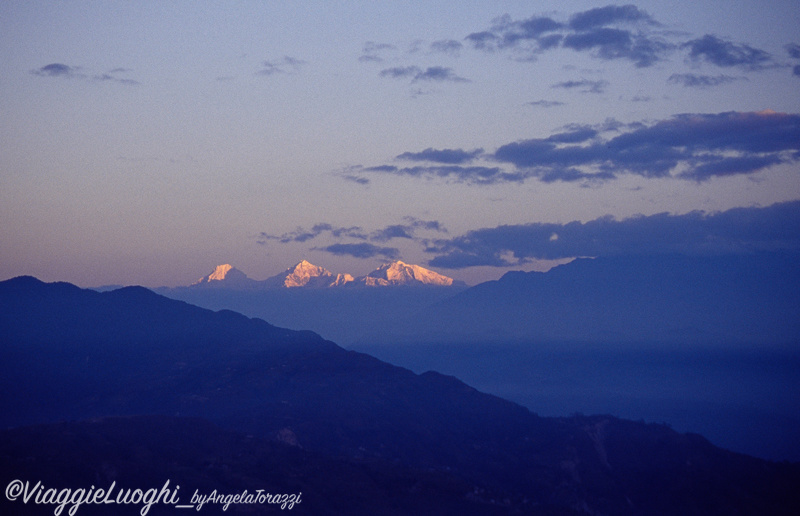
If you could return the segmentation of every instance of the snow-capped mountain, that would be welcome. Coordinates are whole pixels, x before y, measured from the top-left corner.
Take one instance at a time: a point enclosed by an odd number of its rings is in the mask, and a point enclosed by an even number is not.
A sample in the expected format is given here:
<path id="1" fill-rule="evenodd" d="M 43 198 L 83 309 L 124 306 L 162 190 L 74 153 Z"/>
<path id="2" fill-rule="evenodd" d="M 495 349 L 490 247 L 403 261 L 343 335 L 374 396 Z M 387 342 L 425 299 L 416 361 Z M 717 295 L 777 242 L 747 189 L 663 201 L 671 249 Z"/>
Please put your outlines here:
<path id="1" fill-rule="evenodd" d="M 249 288 L 254 286 L 257 282 L 247 277 L 246 274 L 229 264 L 217 265 L 211 273 L 194 282 L 191 286 L 205 286 L 210 287 Z"/>
<path id="2" fill-rule="evenodd" d="M 382 265 L 367 275 L 356 278 L 348 273 L 334 273 L 324 268 L 303 260 L 281 273 L 261 281 L 254 280 L 248 277 L 241 271 L 229 264 L 218 265 L 212 272 L 193 283 L 190 287 L 206 287 L 240 289 L 332 288 L 345 286 L 350 287 L 435 286 L 448 287 L 465 285 L 450 278 L 420 266 L 397 261 Z"/>
<path id="3" fill-rule="evenodd" d="M 357 281 L 367 286 L 401 286 L 422 285 L 445 286 L 452 286 L 454 282 L 453 279 L 417 265 L 407 264 L 401 261 L 397 261 L 381 266 L 367 275 L 358 279 Z"/>
<path id="4" fill-rule="evenodd" d="M 325 268 L 312 264 L 305 260 L 303 260 L 294 266 L 287 269 L 282 273 L 267 279 L 262 282 L 263 286 L 267 288 L 295 288 L 299 287 L 318 288 L 336 287 L 354 281 L 353 275 L 347 274 L 335 274 Z"/>

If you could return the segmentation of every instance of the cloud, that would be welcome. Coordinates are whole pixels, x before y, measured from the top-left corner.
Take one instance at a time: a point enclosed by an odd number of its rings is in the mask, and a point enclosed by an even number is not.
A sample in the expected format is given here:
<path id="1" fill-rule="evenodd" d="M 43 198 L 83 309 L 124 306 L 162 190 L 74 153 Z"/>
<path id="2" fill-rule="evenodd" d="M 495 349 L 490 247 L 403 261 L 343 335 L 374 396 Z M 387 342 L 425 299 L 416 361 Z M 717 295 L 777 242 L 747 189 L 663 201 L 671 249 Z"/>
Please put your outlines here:
<path id="1" fill-rule="evenodd" d="M 361 228 L 356 226 L 350 227 L 335 227 L 327 223 L 317 223 L 309 230 L 299 227 L 293 231 L 277 235 L 273 235 L 262 231 L 258 236 L 260 243 L 265 243 L 269 240 L 274 240 L 280 243 L 301 243 L 315 238 L 324 233 L 328 233 L 337 238 L 344 237 L 348 237 L 360 239 L 368 238 Z"/>
<path id="2" fill-rule="evenodd" d="M 796 59 L 800 59 L 800 44 L 790 43 L 785 46 L 788 53 L 792 58 Z M 793 75 L 800 76 L 800 63 L 792 68 Z"/>
<path id="3" fill-rule="evenodd" d="M 516 141 L 498 147 L 494 152 L 428 149 L 400 154 L 397 158 L 428 161 L 434 164 L 402 167 L 389 164 L 358 168 L 359 173 L 374 174 L 379 173 L 413 177 L 435 177 L 481 185 L 523 181 L 534 178 L 546 183 L 583 181 L 606 182 L 626 173 L 648 178 L 671 178 L 703 182 L 715 177 L 758 173 L 775 165 L 800 162 L 800 115 L 767 111 L 758 112 L 730 112 L 714 114 L 683 114 L 649 124 L 640 123 L 622 124 L 612 119 L 596 126 L 573 125 L 545 137 Z"/>
<path id="4" fill-rule="evenodd" d="M 669 77 L 668 82 L 675 84 L 681 84 L 686 87 L 705 88 L 712 87 L 737 81 L 738 80 L 747 80 L 741 76 L 740 78 L 724 75 L 710 76 L 687 73 L 685 74 L 674 74 Z"/>
<path id="5" fill-rule="evenodd" d="M 350 174 L 341 174 L 341 176 L 347 181 L 353 182 L 362 185 L 366 185 L 370 183 L 370 179 Z"/>
<path id="6" fill-rule="evenodd" d="M 391 78 L 395 79 L 410 78 L 412 83 L 420 81 L 455 82 L 470 82 L 469 80 L 456 75 L 451 68 L 438 66 L 429 67 L 424 70 L 416 66 L 408 66 L 404 67 L 395 67 L 382 70 L 378 76 Z"/>
<path id="7" fill-rule="evenodd" d="M 460 82 L 470 82 L 468 79 L 458 76 L 448 67 L 435 66 L 433 67 L 429 67 L 414 77 L 414 81 L 437 81 Z"/>
<path id="8" fill-rule="evenodd" d="M 638 68 L 650 67 L 666 59 L 675 51 L 688 49 L 688 60 L 696 62 L 706 62 L 722 67 L 735 67 L 751 71 L 756 71 L 778 66 L 769 52 L 746 44 L 729 41 L 712 34 L 708 34 L 692 39 L 680 41 L 681 34 L 663 30 L 663 25 L 646 12 L 633 5 L 609 5 L 574 13 L 564 21 L 547 16 L 535 16 L 525 19 L 515 19 L 507 15 L 494 19 L 488 29 L 468 34 L 463 40 L 474 49 L 487 52 L 512 52 L 523 55 L 521 61 L 532 61 L 545 52 L 560 48 L 589 54 L 595 58 L 603 60 L 621 60 L 628 61 Z M 790 43 L 784 46 L 791 57 L 800 59 L 800 44 Z"/>
<path id="9" fill-rule="evenodd" d="M 598 130 L 590 126 L 576 125 L 578 126 L 570 127 L 568 131 L 554 134 L 548 137 L 546 141 L 557 143 L 579 143 L 587 141 L 594 138 L 598 135 Z"/>
<path id="10" fill-rule="evenodd" d="M 473 47 L 479 50 L 489 51 L 494 50 L 499 38 L 496 34 L 490 31 L 484 31 L 480 32 L 472 33 L 464 38 L 471 43 L 472 43 Z"/>
<path id="11" fill-rule="evenodd" d="M 772 64 L 772 57 L 768 52 L 743 44 L 737 44 L 723 40 L 713 35 L 708 34 L 699 38 L 684 43 L 681 48 L 689 48 L 689 58 L 695 61 L 705 61 L 721 67 L 739 67 L 751 70 L 760 70 Z"/>
<path id="12" fill-rule="evenodd" d="M 52 63 L 30 72 L 35 75 L 50 77 L 63 77 L 67 78 L 78 77 L 82 77 L 84 76 L 79 74 L 79 68 L 70 66 L 60 63 Z"/>
<path id="13" fill-rule="evenodd" d="M 313 250 L 324 251 L 339 256 L 350 256 L 358 258 L 372 258 L 377 256 L 381 256 L 391 260 L 399 259 L 400 255 L 399 249 L 390 247 L 383 247 L 368 243 L 359 243 L 355 244 L 333 244 L 325 247 L 317 248 L 313 248 Z"/>
<path id="14" fill-rule="evenodd" d="M 428 148 L 420 152 L 406 152 L 397 156 L 397 159 L 415 161 L 427 161 L 448 164 L 455 164 L 459 165 L 472 161 L 482 153 L 484 149 L 476 149 L 471 151 L 467 151 L 460 149 L 443 149 L 439 150 L 431 148 Z"/>
<path id="15" fill-rule="evenodd" d="M 449 231 L 438 221 L 428 221 L 417 219 L 413 217 L 408 216 L 403 218 L 413 227 L 427 230 L 431 230 L 439 232 L 447 233 Z"/>
<path id="16" fill-rule="evenodd" d="M 495 20 L 489 30 L 470 34 L 465 38 L 475 49 L 487 51 L 512 50 L 528 54 L 529 59 L 543 52 L 560 47 L 582 52 L 592 52 L 595 57 L 606 60 L 623 59 L 631 61 L 638 67 L 648 67 L 663 59 L 674 46 L 648 33 L 646 29 L 661 25 L 644 12 L 632 5 L 620 6 L 609 6 L 580 12 L 572 15 L 567 23 L 557 21 L 549 17 L 536 16 L 523 20 L 514 20 L 507 15 Z M 630 24 L 640 28 L 635 32 L 629 29 Z"/>
<path id="17" fill-rule="evenodd" d="M 540 223 L 501 226 L 470 231 L 455 238 L 437 241 L 425 251 L 439 255 L 428 262 L 432 266 L 450 269 L 457 269 L 482 265 L 505 267 L 519 265 L 535 259 L 559 259 L 585 256 L 596 257 L 601 256 L 679 253 L 688 254 L 719 254 L 782 250 L 800 250 L 800 201 L 793 201 L 765 207 L 740 208 L 714 213 L 696 211 L 681 215 L 664 213 L 648 216 L 638 216 L 620 220 L 607 216 L 583 223 L 576 221 L 564 224 Z"/>
<path id="18" fill-rule="evenodd" d="M 421 73 L 421 68 L 414 66 L 408 66 L 404 67 L 394 67 L 382 70 L 378 75 L 382 77 L 395 78 L 405 78 L 409 77 L 414 78 Z"/>
<path id="19" fill-rule="evenodd" d="M 277 74 L 292 73 L 296 73 L 306 62 L 296 58 L 288 56 L 284 56 L 282 59 L 271 61 L 264 61 L 260 70 L 255 73 L 258 75 L 269 76 Z"/>
<path id="20" fill-rule="evenodd" d="M 386 51 L 392 51 L 397 49 L 393 45 L 385 43 L 379 43 L 372 41 L 368 41 L 363 45 L 362 54 L 359 58 L 359 61 L 366 62 L 382 62 L 385 60 L 382 54 Z"/>
<path id="21" fill-rule="evenodd" d="M 734 157 L 725 157 L 711 158 L 696 166 L 691 170 L 682 173 L 682 177 L 703 181 L 711 177 L 727 176 L 741 174 L 745 174 L 760 170 L 782 163 L 783 159 L 777 155 L 773 154 L 759 156 L 757 155 Z"/>
<path id="22" fill-rule="evenodd" d="M 347 254 L 360 257 L 369 257 L 379 255 L 391 257 L 398 251 L 393 248 L 375 246 L 366 242 L 377 242 L 381 243 L 398 238 L 424 243 L 429 240 L 418 237 L 418 232 L 424 232 L 447 233 L 447 229 L 438 221 L 432 220 L 422 220 L 415 217 L 405 216 L 401 224 L 394 224 L 368 232 L 357 226 L 347 227 L 340 227 L 324 222 L 317 223 L 309 229 L 299 227 L 292 231 L 277 235 L 261 232 L 256 239 L 259 244 L 265 245 L 272 240 L 280 244 L 303 243 L 319 238 L 323 235 L 338 242 L 334 245 L 313 248 L 337 254 Z M 353 239 L 363 241 L 359 243 L 339 243 L 345 239 Z"/>
<path id="23" fill-rule="evenodd" d="M 605 26 L 617 23 L 631 23 L 644 22 L 648 24 L 657 26 L 660 25 L 645 12 L 640 10 L 635 5 L 616 6 L 610 5 L 605 7 L 595 8 L 573 15 L 570 19 L 569 25 L 572 29 L 582 31 Z"/>
<path id="24" fill-rule="evenodd" d="M 410 217 L 404 217 L 406 224 L 400 224 L 390 225 L 382 229 L 377 230 L 371 233 L 369 237 L 370 241 L 383 242 L 396 238 L 400 238 L 417 240 L 416 234 L 418 230 L 434 231 L 442 233 L 447 233 L 447 231 L 439 221 L 426 221 Z"/>
<path id="25" fill-rule="evenodd" d="M 548 139 L 530 139 L 501 146 L 493 155 L 496 160 L 512 164 L 519 169 L 535 169 L 542 180 L 549 181 L 559 180 L 570 181 L 592 177 L 607 179 L 621 173 L 632 173 L 647 177 L 674 177 L 703 181 L 715 176 L 752 173 L 778 163 L 798 160 L 800 156 L 800 115 L 790 115 L 766 111 L 757 113 L 685 114 L 624 133 L 609 140 L 593 142 L 589 145 L 560 145 Z"/>
<path id="26" fill-rule="evenodd" d="M 117 68 L 113 69 L 108 72 L 94 75 L 83 72 L 81 67 L 70 66 L 62 63 L 52 63 L 31 71 L 31 74 L 44 77 L 53 77 L 74 79 L 89 80 L 97 82 L 111 82 L 128 85 L 139 85 L 140 83 L 135 80 L 117 76 L 131 71 L 125 68 Z"/>
<path id="27" fill-rule="evenodd" d="M 372 234 L 371 239 L 377 241 L 387 241 L 394 238 L 398 238 L 413 239 L 413 233 L 408 226 L 402 225 L 391 225 Z"/>
<path id="28" fill-rule="evenodd" d="M 463 48 L 463 44 L 461 42 L 454 40 L 439 40 L 431 43 L 430 48 L 432 52 L 448 54 L 449 55 L 456 57 L 460 54 L 461 49 Z"/>
<path id="29" fill-rule="evenodd" d="M 552 46 L 551 36 L 553 32 L 561 29 L 564 25 L 550 18 L 534 16 L 525 20 L 515 21 L 507 15 L 496 20 L 491 30 L 471 34 L 466 37 L 476 48 L 488 50 L 518 47 L 522 44 L 533 44 L 535 50 L 540 50 L 544 47 Z M 549 44 L 541 45 L 542 38 L 548 38 Z"/>
<path id="30" fill-rule="evenodd" d="M 574 81 L 576 80 L 560 82 L 552 85 L 551 88 L 570 89 L 578 89 L 580 88 L 583 93 L 603 93 L 605 89 L 608 85 L 608 81 L 602 80 L 592 81 L 583 79 L 583 80 Z"/>
<path id="31" fill-rule="evenodd" d="M 539 100 L 537 101 L 528 102 L 527 104 L 532 106 L 546 108 L 550 108 L 564 105 L 564 103 L 559 101 Z"/>
<path id="32" fill-rule="evenodd" d="M 487 185 L 503 182 L 518 182 L 530 176 L 530 174 L 515 172 L 506 172 L 499 167 L 475 166 L 448 165 L 432 166 L 398 167 L 390 165 L 382 165 L 373 167 L 363 167 L 363 171 L 369 173 L 389 173 L 395 175 L 417 177 L 426 177 L 453 178 L 459 182 Z"/>
<path id="33" fill-rule="evenodd" d="M 122 84 L 136 86 L 141 84 L 137 81 L 132 79 L 124 78 L 117 77 L 113 75 L 114 71 L 107 73 L 93 76 L 92 79 L 96 81 L 108 81 L 117 83 Z"/>
<path id="34" fill-rule="evenodd" d="M 636 67 L 648 67 L 661 60 L 666 52 L 672 48 L 671 44 L 640 34 L 634 34 L 630 31 L 605 27 L 600 27 L 587 32 L 583 32 L 569 35 L 563 39 L 563 47 L 579 51 L 590 50 L 594 52 L 594 56 L 603 60 L 626 59 L 632 61 Z"/>

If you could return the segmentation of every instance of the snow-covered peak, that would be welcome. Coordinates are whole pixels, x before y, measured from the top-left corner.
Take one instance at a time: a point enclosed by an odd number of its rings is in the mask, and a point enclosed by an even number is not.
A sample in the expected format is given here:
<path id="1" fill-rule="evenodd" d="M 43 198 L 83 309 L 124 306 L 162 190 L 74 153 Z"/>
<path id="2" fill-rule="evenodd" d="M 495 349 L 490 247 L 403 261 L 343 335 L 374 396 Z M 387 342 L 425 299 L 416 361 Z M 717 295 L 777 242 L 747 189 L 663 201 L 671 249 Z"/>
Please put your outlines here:
<path id="1" fill-rule="evenodd" d="M 391 263 L 385 264 L 373 271 L 361 280 L 368 286 L 418 285 L 453 286 L 453 279 L 417 265 L 407 264 L 401 261 L 396 261 Z"/>
<path id="2" fill-rule="evenodd" d="M 241 271 L 229 264 L 223 264 L 215 267 L 211 273 L 201 278 L 191 285 L 213 284 L 217 282 L 221 282 L 227 285 L 241 286 L 252 283 L 253 280 L 249 278 Z"/>
<path id="3" fill-rule="evenodd" d="M 302 261 L 278 275 L 268 279 L 266 282 L 269 287 L 282 287 L 286 288 L 307 287 L 313 287 L 320 288 L 338 286 L 353 281 L 354 278 L 348 274 L 334 274 L 328 270 L 322 267 L 314 265 L 306 260 Z"/>
<path id="4" fill-rule="evenodd" d="M 284 286 L 289 287 L 297 287 L 306 286 L 310 282 L 317 278 L 326 278 L 332 276 L 331 272 L 322 267 L 314 265 L 305 260 L 303 260 L 287 270 L 284 282 Z"/>
<path id="5" fill-rule="evenodd" d="M 229 264 L 224 264 L 222 265 L 218 265 L 212 273 L 208 277 L 208 281 L 217 281 L 224 280 L 229 272 L 235 268 Z"/>
<path id="6" fill-rule="evenodd" d="M 356 285 L 369 286 L 452 286 L 462 284 L 448 277 L 420 266 L 397 261 L 385 264 L 365 276 L 356 279 L 350 274 L 336 274 L 324 268 L 313 264 L 306 260 L 302 260 L 293 266 L 288 268 L 281 273 L 261 281 L 250 279 L 242 272 L 229 264 L 217 265 L 212 272 L 192 284 L 193 287 L 204 287 L 244 289 L 325 288 Z"/>

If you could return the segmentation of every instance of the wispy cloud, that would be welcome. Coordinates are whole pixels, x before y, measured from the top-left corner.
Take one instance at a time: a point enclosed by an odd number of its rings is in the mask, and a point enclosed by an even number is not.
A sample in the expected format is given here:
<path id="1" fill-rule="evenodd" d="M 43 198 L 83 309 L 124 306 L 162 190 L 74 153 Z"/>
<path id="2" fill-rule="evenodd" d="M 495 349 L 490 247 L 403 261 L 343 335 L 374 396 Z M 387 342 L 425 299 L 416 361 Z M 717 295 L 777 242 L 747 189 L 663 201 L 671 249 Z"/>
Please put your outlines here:
<path id="1" fill-rule="evenodd" d="M 384 54 L 387 52 L 396 50 L 395 46 L 387 43 L 379 43 L 372 41 L 367 41 L 362 48 L 362 53 L 358 61 L 367 62 L 383 62 L 385 59 Z"/>
<path id="2" fill-rule="evenodd" d="M 604 7 L 592 9 L 578 13 L 570 17 L 569 27 L 578 31 L 584 31 L 619 23 L 625 23 L 634 24 L 642 22 L 648 25 L 657 26 L 661 26 L 650 15 L 633 5 L 617 6 L 609 5 Z"/>
<path id="3" fill-rule="evenodd" d="M 390 225 L 386 227 L 372 232 L 369 237 L 371 241 L 384 242 L 396 238 L 401 238 L 413 240 L 419 240 L 417 236 L 418 231 L 434 231 L 440 233 L 447 233 L 447 231 L 439 221 L 427 221 L 408 216 L 403 218 L 405 223 L 401 224 Z"/>
<path id="4" fill-rule="evenodd" d="M 137 81 L 132 79 L 120 77 L 116 76 L 114 71 L 111 72 L 93 76 L 91 80 L 100 81 L 107 81 L 122 84 L 135 86 L 141 84 Z"/>
<path id="5" fill-rule="evenodd" d="M 404 67 L 396 67 L 388 68 L 383 70 L 378 74 L 382 77 L 385 77 L 397 79 L 404 78 L 414 78 L 417 74 L 421 73 L 421 68 L 414 66 L 408 66 Z"/>
<path id="6" fill-rule="evenodd" d="M 309 229 L 299 227 L 294 230 L 280 234 L 273 234 L 261 231 L 256 240 L 264 245 L 271 241 L 281 244 L 302 243 L 324 237 L 328 239 L 340 242 L 344 240 L 356 240 L 382 243 L 396 238 L 413 240 L 421 242 L 428 239 L 420 237 L 418 233 L 436 234 L 447 233 L 446 229 L 439 221 L 418 219 L 407 215 L 400 224 L 392 224 L 369 232 L 358 226 L 340 227 L 324 222 L 317 223 Z M 359 244 L 348 243 L 346 247 L 333 247 L 333 249 L 347 249 L 360 250 L 367 249 Z M 315 249 L 328 250 L 328 246 Z"/>
<path id="7" fill-rule="evenodd" d="M 584 93 L 603 93 L 608 85 L 608 81 L 604 80 L 600 80 L 592 81 L 584 79 L 578 80 L 565 81 L 554 84 L 550 87 L 558 89 L 578 89 Z"/>
<path id="8" fill-rule="evenodd" d="M 285 244 L 295 242 L 305 242 L 313 239 L 325 233 L 337 238 L 346 236 L 347 237 L 365 240 L 367 236 L 361 228 L 356 226 L 350 227 L 336 227 L 327 223 L 318 223 L 308 230 L 301 227 L 296 228 L 295 230 L 278 235 L 262 232 L 259 234 L 258 238 L 261 243 L 265 243 L 270 240 Z"/>
<path id="9" fill-rule="evenodd" d="M 125 77 L 120 77 L 121 74 L 129 73 L 131 70 L 124 68 L 116 68 L 104 73 L 93 73 L 86 71 L 81 67 L 68 65 L 61 63 L 52 63 L 31 71 L 31 74 L 43 77 L 48 77 L 72 79 L 84 80 L 98 82 L 108 82 L 129 85 L 140 85 L 138 81 Z"/>
<path id="10" fill-rule="evenodd" d="M 528 102 L 527 104 L 536 107 L 549 108 L 556 107 L 564 105 L 564 103 L 559 101 L 555 101 L 547 100 L 542 99 L 542 100 Z"/>
<path id="11" fill-rule="evenodd" d="M 648 67 L 663 59 L 664 55 L 672 48 L 671 44 L 640 34 L 634 34 L 630 31 L 612 28 L 602 27 L 590 31 L 571 34 L 565 37 L 562 44 L 563 47 L 578 51 L 592 51 L 595 57 L 606 60 L 625 59 L 632 61 L 636 67 Z"/>
<path id="12" fill-rule="evenodd" d="M 473 45 L 475 49 L 491 51 L 523 47 L 533 52 L 556 46 L 563 37 L 559 34 L 553 34 L 564 28 L 564 24 L 547 17 L 539 17 L 535 16 L 524 20 L 513 20 L 510 16 L 506 15 L 496 19 L 488 30 L 468 34 L 465 39 Z"/>
<path id="13" fill-rule="evenodd" d="M 365 243 L 345 244 L 333 244 L 328 246 L 312 248 L 312 250 L 327 252 L 339 256 L 349 256 L 363 259 L 377 257 L 383 257 L 390 260 L 395 260 L 400 258 L 400 253 L 399 249 L 391 247 L 384 247 L 364 242 Z"/>
<path id="14" fill-rule="evenodd" d="M 547 139 L 526 140 L 501 146 L 494 154 L 495 159 L 512 164 L 519 169 L 531 170 L 543 181 L 569 181 L 597 174 L 601 178 L 612 177 L 622 173 L 631 173 L 647 177 L 673 177 L 703 181 L 715 176 L 753 173 L 780 162 L 796 161 L 800 156 L 800 116 L 770 112 L 750 113 L 729 112 L 717 114 L 692 114 L 682 115 L 625 133 L 608 140 L 598 141 L 588 145 L 560 145 Z"/>
<path id="15" fill-rule="evenodd" d="M 534 178 L 546 183 L 581 181 L 605 182 L 624 174 L 633 174 L 648 178 L 673 178 L 701 182 L 716 177 L 757 173 L 777 164 L 800 162 L 800 115 L 764 111 L 747 113 L 731 112 L 712 114 L 684 114 L 650 124 L 640 123 L 624 125 L 612 120 L 597 126 L 571 126 L 547 137 L 522 140 L 502 145 L 492 152 L 429 148 L 419 152 L 404 152 L 396 158 L 422 161 L 421 165 L 401 167 L 389 164 L 357 168 L 357 174 L 389 174 L 413 177 L 436 177 L 482 185 L 522 181 Z"/>
<path id="16" fill-rule="evenodd" d="M 463 47 L 462 43 L 455 40 L 450 39 L 446 40 L 441 40 L 435 41 L 430 44 L 430 48 L 431 52 L 438 53 L 442 53 L 450 55 L 454 57 L 458 56 Z"/>
<path id="17" fill-rule="evenodd" d="M 395 175 L 414 177 L 429 177 L 452 178 L 460 182 L 488 185 L 503 182 L 518 182 L 526 179 L 527 175 L 516 172 L 507 172 L 499 167 L 447 165 L 431 165 L 408 167 L 399 167 L 391 165 L 382 165 L 373 167 L 365 167 L 361 170 L 368 173 L 387 173 Z"/>
<path id="18" fill-rule="evenodd" d="M 789 56 L 795 59 L 800 59 L 800 44 L 790 43 L 785 46 L 786 49 Z M 793 74 L 796 76 L 800 76 L 800 63 L 792 68 Z"/>
<path id="19" fill-rule="evenodd" d="M 611 5 L 576 13 L 565 23 L 546 16 L 535 16 L 521 20 L 514 20 L 509 15 L 496 19 L 488 30 L 468 34 L 465 39 L 476 49 L 487 51 L 510 50 L 527 54 L 529 59 L 554 48 L 565 48 L 580 52 L 589 52 L 595 57 L 605 60 L 622 59 L 632 61 L 636 67 L 648 67 L 663 59 L 675 46 L 652 34 L 649 29 L 661 26 L 650 15 L 633 5 L 619 6 Z"/>
<path id="20" fill-rule="evenodd" d="M 470 231 L 455 238 L 438 240 L 430 245 L 425 251 L 437 255 L 428 262 L 433 266 L 451 269 L 459 269 L 479 265 L 504 267 L 520 265 L 535 259 L 557 259 L 587 256 L 592 257 L 616 255 L 681 253 L 690 254 L 719 253 L 744 253 L 785 249 L 800 250 L 800 200 L 765 207 L 739 208 L 717 213 L 696 211 L 681 215 L 664 213 L 648 216 L 640 216 L 617 220 L 609 215 L 583 223 L 577 221 L 564 224 L 540 223 L 501 226 Z"/>
<path id="21" fill-rule="evenodd" d="M 48 77 L 56 77 L 71 78 L 78 77 L 83 78 L 86 76 L 80 72 L 80 68 L 59 63 L 52 63 L 31 71 L 31 74 Z"/>
<path id="22" fill-rule="evenodd" d="M 688 59 L 694 63 L 705 62 L 721 67 L 735 67 L 749 71 L 758 71 L 778 65 L 769 52 L 746 44 L 726 40 L 711 34 L 686 40 L 684 35 L 664 30 L 663 25 L 645 11 L 634 5 L 610 5 L 574 13 L 564 21 L 548 16 L 535 16 L 525 19 L 514 19 L 508 15 L 495 19 L 488 29 L 468 34 L 464 40 L 475 49 L 488 52 L 514 52 L 523 56 L 523 61 L 533 60 L 542 53 L 561 48 L 588 54 L 597 59 L 628 61 L 638 68 L 650 67 L 665 60 L 676 51 L 688 51 Z M 789 44 L 786 51 L 800 53 L 800 45 Z"/>
<path id="23" fill-rule="evenodd" d="M 261 69 L 256 72 L 257 75 L 268 76 L 278 74 L 295 73 L 299 71 L 302 66 L 306 64 L 305 61 L 289 56 L 285 56 L 279 60 L 263 61 Z"/>
<path id="24" fill-rule="evenodd" d="M 406 152 L 397 156 L 397 159 L 415 161 L 427 161 L 448 164 L 463 164 L 472 161 L 482 154 L 483 149 L 476 149 L 471 151 L 467 151 L 460 149 L 438 149 L 428 148 L 419 152 Z"/>
<path id="25" fill-rule="evenodd" d="M 743 44 L 738 44 L 725 40 L 713 35 L 708 34 L 703 37 L 691 40 L 680 46 L 689 49 L 689 56 L 690 60 L 708 62 L 720 67 L 738 67 L 750 70 L 760 70 L 773 64 L 772 57 L 768 52 Z"/>
<path id="26" fill-rule="evenodd" d="M 396 79 L 401 79 L 410 78 L 412 83 L 422 81 L 449 82 L 471 82 L 467 79 L 459 76 L 449 67 L 435 66 L 424 69 L 411 65 L 413 66 L 395 67 L 382 70 L 379 74 L 382 77 L 386 77 Z"/>
<path id="27" fill-rule="evenodd" d="M 741 80 L 747 80 L 743 77 L 734 77 L 726 75 L 718 75 L 714 76 L 687 73 L 683 74 L 674 74 L 669 77 L 668 82 L 675 84 L 680 84 L 686 87 L 703 88 L 713 87 Z"/>
<path id="28" fill-rule="evenodd" d="M 367 178 L 353 174 L 344 174 L 339 174 L 344 180 L 355 183 L 361 185 L 368 185 L 371 181 Z M 356 168 L 359 170 L 361 168 Z"/>

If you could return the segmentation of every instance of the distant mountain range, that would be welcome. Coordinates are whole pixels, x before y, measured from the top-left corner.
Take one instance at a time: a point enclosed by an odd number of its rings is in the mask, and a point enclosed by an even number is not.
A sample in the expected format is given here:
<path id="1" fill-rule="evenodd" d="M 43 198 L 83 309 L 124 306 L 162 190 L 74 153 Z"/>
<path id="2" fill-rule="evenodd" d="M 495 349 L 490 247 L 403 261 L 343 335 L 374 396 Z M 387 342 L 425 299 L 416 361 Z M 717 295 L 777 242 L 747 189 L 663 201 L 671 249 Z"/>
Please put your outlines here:
<path id="1" fill-rule="evenodd" d="M 800 333 L 800 254 L 791 252 L 707 256 L 664 255 L 656 256 L 637 255 L 578 259 L 545 272 L 509 272 L 500 279 L 469 288 L 426 269 L 397 262 L 383 266 L 367 276 L 350 281 L 348 275 L 338 275 L 304 262 L 262 282 L 253 281 L 229 266 L 221 266 L 192 287 L 157 289 L 163 295 L 215 310 L 227 308 L 293 329 L 310 329 L 343 345 L 382 342 L 489 342 L 542 340 L 596 342 L 795 343 Z M 428 288 L 351 288 L 358 286 L 412 286 Z"/>
<path id="2" fill-rule="evenodd" d="M 364 286 L 373 287 L 402 286 L 432 286 L 447 287 L 462 284 L 453 279 L 417 265 L 407 264 L 401 261 L 384 264 L 367 275 L 356 278 L 349 274 L 334 273 L 324 268 L 303 260 L 279 274 L 261 281 L 250 279 L 241 271 L 229 264 L 218 265 L 214 270 L 191 285 L 193 287 L 206 287 L 236 289 L 320 288 Z"/>
<path id="3" fill-rule="evenodd" d="M 604 415 L 544 418 L 508 401 L 476 391 L 456 379 L 433 372 L 418 375 L 363 354 L 345 350 L 311 332 L 291 331 L 229 311 L 214 312 L 167 298 L 137 286 L 101 293 L 62 283 L 47 284 L 27 276 L 0 282 L 0 429 L 0 483 L 5 486 L 20 475 L 56 487 L 84 482 L 104 488 L 113 480 L 132 488 L 148 488 L 167 479 L 183 485 L 182 496 L 189 497 L 195 488 L 235 492 L 246 488 L 302 490 L 304 502 L 292 510 L 300 514 L 423 514 L 638 515 L 797 514 L 800 509 L 800 465 L 761 460 L 719 449 L 698 435 L 682 435 L 662 425 L 631 422 Z M 43 508 L 1 498 L 0 512 L 32 515 Z"/>
<path id="4" fill-rule="evenodd" d="M 494 340 L 528 340 L 704 344 L 744 343 L 778 345 L 797 345 L 800 333 L 800 255 L 796 251 L 729 255 L 692 256 L 680 255 L 632 255 L 579 259 L 546 272 L 509 272 L 499 280 L 484 283 L 459 293 L 421 312 L 418 318 L 403 324 L 433 340 L 456 340 L 478 336 Z"/>

